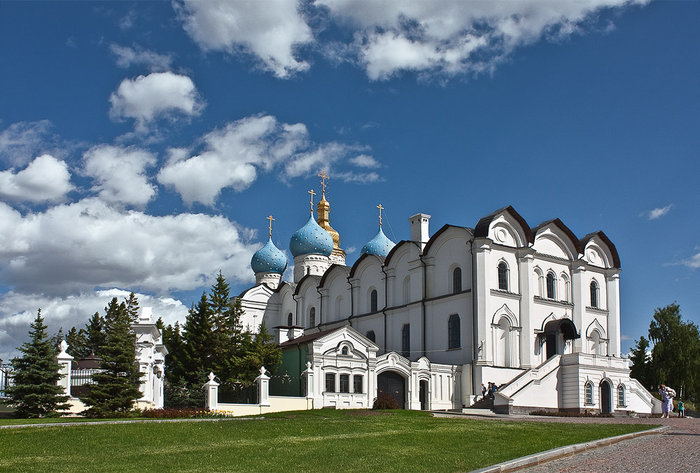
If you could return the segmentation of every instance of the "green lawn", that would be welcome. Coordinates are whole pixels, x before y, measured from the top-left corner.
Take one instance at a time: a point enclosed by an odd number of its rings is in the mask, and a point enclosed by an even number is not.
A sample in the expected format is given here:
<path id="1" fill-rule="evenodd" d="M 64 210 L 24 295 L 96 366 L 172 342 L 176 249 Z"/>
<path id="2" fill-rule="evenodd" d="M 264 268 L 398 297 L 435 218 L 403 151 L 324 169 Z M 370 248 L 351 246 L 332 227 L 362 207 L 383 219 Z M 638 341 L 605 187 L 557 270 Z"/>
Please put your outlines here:
<path id="1" fill-rule="evenodd" d="M 411 411 L 347 411 L 319 410 L 285 414 L 266 415 L 265 419 L 227 420 L 212 422 L 147 423 L 112 425 L 78 425 L 63 427 L 0 429 L 0 471 L 25 472 L 37 471 L 106 472 L 164 472 L 191 471 L 214 472 L 326 472 L 330 471 L 385 472 L 439 472 L 468 471 L 551 448 L 646 429 L 651 426 L 612 424 L 565 424 L 434 418 L 427 413 Z"/>

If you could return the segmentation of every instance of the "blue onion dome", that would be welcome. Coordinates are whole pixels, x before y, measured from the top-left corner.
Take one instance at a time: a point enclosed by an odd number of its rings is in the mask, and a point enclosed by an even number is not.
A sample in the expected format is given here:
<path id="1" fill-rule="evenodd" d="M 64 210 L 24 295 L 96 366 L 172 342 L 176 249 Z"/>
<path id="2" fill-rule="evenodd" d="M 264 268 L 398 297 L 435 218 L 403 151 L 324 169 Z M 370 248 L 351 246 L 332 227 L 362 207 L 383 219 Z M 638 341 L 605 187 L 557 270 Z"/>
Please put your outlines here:
<path id="1" fill-rule="evenodd" d="M 290 251 L 294 257 L 302 255 L 313 254 L 318 254 L 326 256 L 330 256 L 332 252 L 334 245 L 333 239 L 330 234 L 317 223 L 312 214 L 305 225 L 292 235 L 290 242 Z"/>
<path id="2" fill-rule="evenodd" d="M 365 244 L 361 250 L 361 254 L 369 254 L 384 257 L 386 257 L 391 250 L 395 245 L 395 243 L 389 239 L 383 232 L 380 226 L 378 233 L 369 242 Z"/>
<path id="3" fill-rule="evenodd" d="M 287 266 L 287 259 L 284 253 L 276 247 L 270 238 L 266 244 L 254 254 L 251 260 L 251 267 L 254 273 L 277 273 L 282 274 L 285 270 Z"/>

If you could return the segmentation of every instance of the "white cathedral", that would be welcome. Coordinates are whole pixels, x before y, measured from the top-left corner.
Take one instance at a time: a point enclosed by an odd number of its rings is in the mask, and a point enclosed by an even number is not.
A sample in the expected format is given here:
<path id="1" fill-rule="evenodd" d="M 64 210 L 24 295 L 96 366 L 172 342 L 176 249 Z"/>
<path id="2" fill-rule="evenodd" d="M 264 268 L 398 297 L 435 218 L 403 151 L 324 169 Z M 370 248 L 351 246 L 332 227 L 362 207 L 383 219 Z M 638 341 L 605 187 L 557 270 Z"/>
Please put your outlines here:
<path id="1" fill-rule="evenodd" d="M 494 399 L 494 411 L 503 413 L 526 412 L 534 410 L 649 414 L 656 410 L 654 398 L 629 374 L 628 361 L 620 352 L 619 255 L 614 245 L 601 230 L 579 239 L 560 219 L 549 220 L 533 228 L 510 206 L 479 219 L 474 228 L 446 225 L 430 235 L 430 215 L 419 213 L 409 218 L 411 239 L 394 243 L 386 237 L 381 228 L 381 204 L 378 233 L 361 249 L 361 256 L 348 267 L 338 232 L 331 227 L 323 177 L 321 199 L 317 206 L 318 220 L 314 219 L 312 203 L 310 220 L 291 237 L 290 250 L 294 258 L 294 282 L 282 281 L 288 258 L 270 240 L 251 258 L 257 284 L 240 295 L 246 327 L 257 332 L 262 322 L 274 332 L 283 351 L 283 369 L 288 376 L 301 376 L 305 368 L 312 371 L 313 407 L 368 408 L 380 392 L 394 396 L 405 409 L 460 409 L 471 406 L 481 397 L 482 385 L 491 382 L 501 386 Z"/>

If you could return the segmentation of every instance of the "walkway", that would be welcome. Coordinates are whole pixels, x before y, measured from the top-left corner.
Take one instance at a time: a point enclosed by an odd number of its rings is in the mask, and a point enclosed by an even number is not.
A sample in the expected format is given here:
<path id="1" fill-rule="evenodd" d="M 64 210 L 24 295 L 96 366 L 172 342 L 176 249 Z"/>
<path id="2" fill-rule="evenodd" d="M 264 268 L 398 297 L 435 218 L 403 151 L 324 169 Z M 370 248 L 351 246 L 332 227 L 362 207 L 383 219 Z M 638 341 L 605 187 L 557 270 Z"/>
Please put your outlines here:
<path id="1" fill-rule="evenodd" d="M 570 423 L 608 423 L 649 424 L 670 427 L 664 433 L 640 436 L 632 439 L 622 441 L 606 446 L 588 450 L 517 471 L 524 473 L 562 473 L 639 472 L 659 471 L 674 472 L 700 472 L 700 419 L 680 418 L 663 419 L 657 418 L 597 418 L 575 417 L 546 417 L 522 415 L 498 415 L 488 411 L 482 413 L 476 412 L 453 415 L 482 419 L 491 418 L 495 420 Z"/>

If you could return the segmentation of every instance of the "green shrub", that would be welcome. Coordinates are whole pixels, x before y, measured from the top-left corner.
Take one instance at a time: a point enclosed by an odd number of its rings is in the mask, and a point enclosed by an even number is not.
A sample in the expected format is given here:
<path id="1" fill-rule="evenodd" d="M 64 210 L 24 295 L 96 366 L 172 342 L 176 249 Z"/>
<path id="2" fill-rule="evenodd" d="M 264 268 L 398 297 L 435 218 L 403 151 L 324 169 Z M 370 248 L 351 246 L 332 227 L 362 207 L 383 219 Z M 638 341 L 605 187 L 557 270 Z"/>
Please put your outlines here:
<path id="1" fill-rule="evenodd" d="M 386 393 L 380 392 L 375 400 L 373 404 L 373 409 L 400 409 L 398 401 L 391 395 Z"/>

